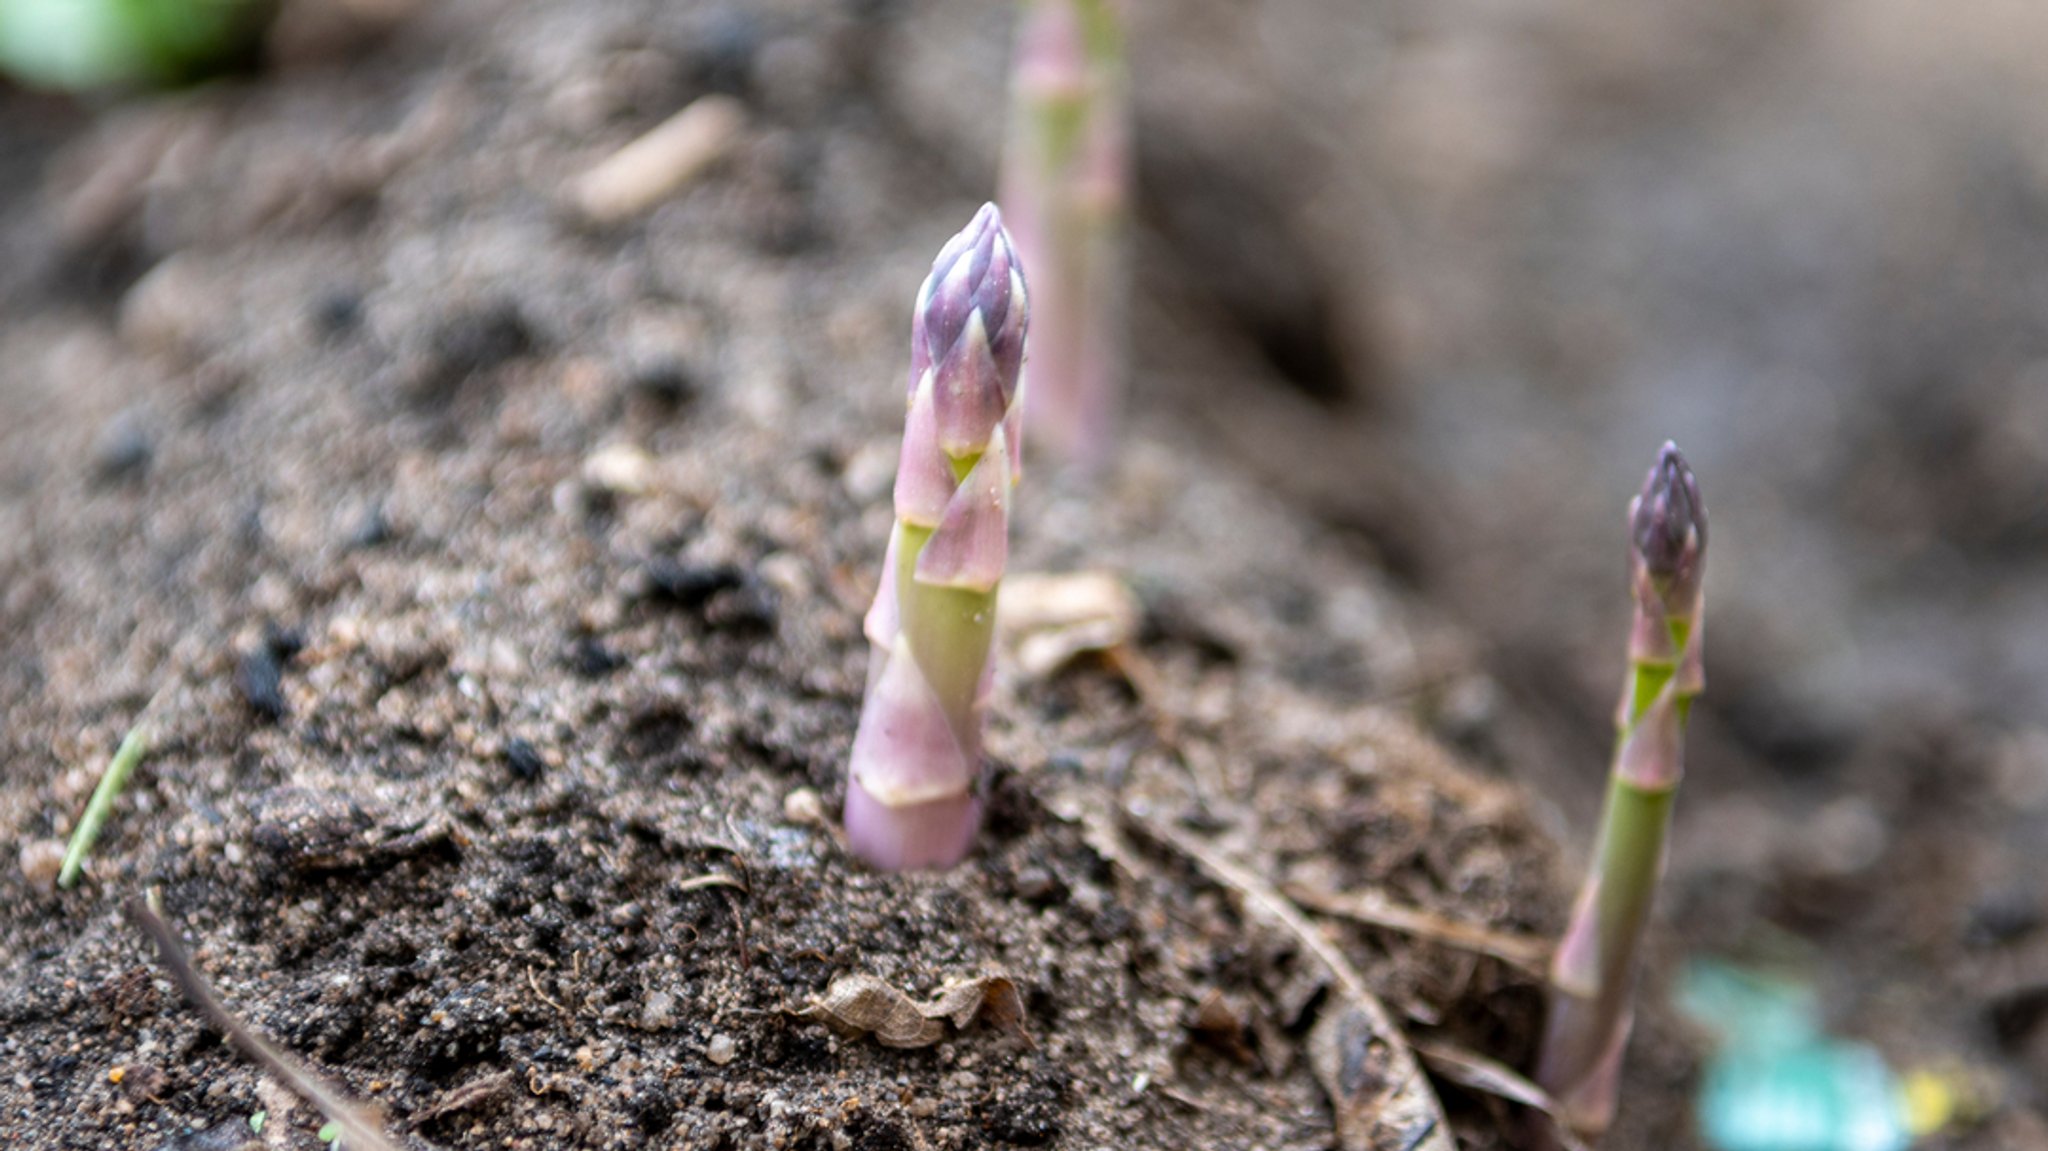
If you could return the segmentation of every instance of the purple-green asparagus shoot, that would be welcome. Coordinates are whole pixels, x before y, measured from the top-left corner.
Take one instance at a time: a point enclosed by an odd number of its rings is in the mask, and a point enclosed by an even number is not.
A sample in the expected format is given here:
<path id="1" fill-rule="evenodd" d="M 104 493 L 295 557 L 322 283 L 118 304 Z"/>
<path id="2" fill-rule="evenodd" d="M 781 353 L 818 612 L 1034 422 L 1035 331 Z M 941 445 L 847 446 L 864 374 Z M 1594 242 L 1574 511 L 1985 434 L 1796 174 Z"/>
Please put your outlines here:
<path id="1" fill-rule="evenodd" d="M 1085 470 L 1099 465 L 1108 447 L 1125 357 L 1125 217 L 1130 185 L 1128 85 L 1122 24 L 1116 0 L 1023 0 L 1013 79 L 1011 118 L 1002 166 L 1000 198 L 1035 293 L 1029 417 L 1034 432 L 1059 456 Z"/>
<path id="2" fill-rule="evenodd" d="M 980 824 L 981 715 L 990 679 L 997 587 L 1007 562 L 1009 494 L 1017 473 L 1022 395 L 1020 381 L 1028 310 L 1023 272 L 997 207 L 989 203 L 942 249 L 917 298 L 913 321 L 909 405 L 894 498 L 896 519 L 876 600 L 864 623 L 872 648 L 867 694 L 851 754 L 844 824 L 852 850 L 871 865 L 887 870 L 948 868 L 966 856 Z"/>
<path id="3" fill-rule="evenodd" d="M 1691 703 L 1704 686 L 1702 655 L 1703 580 L 1708 521 L 1695 478 L 1676 446 L 1667 442 L 1631 509 L 1630 577 L 1636 605 L 1628 652 L 1629 673 L 1617 714 L 1618 739 L 1593 864 L 1551 965 L 1552 1004 L 1536 1078 L 1561 1105 L 1564 1119 L 1581 1134 L 1595 1135 L 1607 1129 L 1617 1104 L 1619 1072 L 1629 1030 L 1641 941 L 1665 858 L 1665 841 L 1673 799 L 1683 772 L 1683 739 Z"/>

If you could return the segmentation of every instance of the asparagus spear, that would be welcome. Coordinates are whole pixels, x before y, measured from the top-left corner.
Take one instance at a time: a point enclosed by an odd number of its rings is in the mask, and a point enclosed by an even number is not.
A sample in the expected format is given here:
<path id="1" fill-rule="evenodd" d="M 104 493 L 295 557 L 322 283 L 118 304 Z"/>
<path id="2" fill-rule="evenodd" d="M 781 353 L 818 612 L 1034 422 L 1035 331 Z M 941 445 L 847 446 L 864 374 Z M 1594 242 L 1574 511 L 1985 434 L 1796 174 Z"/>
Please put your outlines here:
<path id="1" fill-rule="evenodd" d="M 1012 84 L 1012 111 L 1001 176 L 1001 200 L 1035 291 L 1031 423 L 1056 454 L 1085 469 L 1098 465 L 1108 444 L 1124 356 L 1124 221 L 1130 182 L 1128 89 L 1122 22 L 1116 0 L 1023 0 Z"/>
<path id="2" fill-rule="evenodd" d="M 1570 1125 L 1586 1135 L 1605 1131 L 1615 1111 L 1620 1064 L 1631 1022 L 1630 1001 L 1637 975 L 1640 945 L 1663 864 L 1671 808 L 1683 771 L 1683 737 L 1691 703 L 1703 688 L 1702 640 L 1704 555 L 1707 539 L 1706 513 L 1694 475 L 1675 445 L 1666 442 L 1631 508 L 1630 576 L 1635 602 L 1627 681 L 1617 713 L 1618 739 L 1592 867 L 1551 965 L 1553 1000 L 1537 1071 L 1537 1080 L 1563 1104 Z"/>
<path id="3" fill-rule="evenodd" d="M 894 498 L 896 519 L 877 596 L 864 625 L 873 650 L 865 705 L 852 749 L 844 823 L 852 850 L 872 865 L 889 870 L 950 867 L 964 857 L 980 824 L 980 723 L 989 680 L 997 588 L 1007 561 L 1008 504 L 1019 461 L 1020 379 L 1028 308 L 1022 271 L 997 208 L 990 203 L 943 248 L 919 294 L 914 315 L 909 405 Z"/>

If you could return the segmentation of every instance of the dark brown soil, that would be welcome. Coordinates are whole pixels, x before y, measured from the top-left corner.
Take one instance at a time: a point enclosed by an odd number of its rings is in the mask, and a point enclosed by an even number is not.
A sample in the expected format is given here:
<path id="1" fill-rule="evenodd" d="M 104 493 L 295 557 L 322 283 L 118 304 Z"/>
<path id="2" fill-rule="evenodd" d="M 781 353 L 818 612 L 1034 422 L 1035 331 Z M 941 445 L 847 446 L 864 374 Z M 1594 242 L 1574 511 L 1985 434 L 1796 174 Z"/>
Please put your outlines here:
<path id="1" fill-rule="evenodd" d="M 889 10 L 570 3 L 436 6 L 351 56 L 89 112 L 20 94 L 0 97 L 0 307 L 1 826 L 25 862 L 0 874 L 0 1143 L 42 1147 L 311 1147 L 316 1126 L 181 1002 L 116 908 L 152 888 L 234 1011 L 370 1100 L 417 1146 L 1327 1148 L 1333 1120 L 1301 1047 L 1331 995 L 1314 960 L 1143 828 L 1161 821 L 1199 834 L 1275 883 L 1376 890 L 1474 923 L 1553 930 L 1561 913 L 1548 844 L 1513 785 L 1462 766 L 1431 732 L 1491 730 L 1467 640 L 1387 577 L 1371 538 L 1330 530 L 1211 447 L 1207 412 L 1295 401 L 1259 342 L 1178 287 L 1183 259 L 1146 234 L 1142 373 L 1121 459 L 1094 490 L 1036 468 L 1023 489 L 1016 567 L 1121 572 L 1146 608 L 1134 660 L 997 683 L 991 827 L 970 864 L 940 877 L 867 873 L 805 811 L 807 789 L 836 811 L 868 651 L 858 629 L 886 532 L 908 302 L 932 253 L 989 186 L 990 147 L 946 146 L 961 117 L 999 101 L 1004 11 Z M 1504 966 L 1384 932 L 1330 928 L 1404 1022 L 1518 1062 L 1532 1038 L 1536 991 Z M 685 102 L 708 91 L 738 92 L 751 118 L 737 151 L 687 193 L 628 226 L 589 231 L 563 209 L 563 183 Z M 915 995 L 994 967 L 1022 983 L 1031 1042 L 979 1027 L 917 1052 L 842 1039 L 790 1013 L 840 974 L 870 972 Z M 34 855 L 66 834 L 120 736 L 158 693 L 155 748 L 120 802 L 80 887 L 52 895 L 29 878 Z M 1676 1139 L 1685 1059 L 1649 1056 L 1628 1122 Z M 933 113 L 900 71 L 943 44 L 976 92 L 951 118 Z M 1518 1123 L 1503 1107 L 1445 1090 L 1467 1146 L 1504 1146 Z M 1214 993 L 1246 1022 L 1241 1035 L 1197 1035 L 1195 1010 Z"/>
<path id="2" fill-rule="evenodd" d="M 1120 572 L 1144 606 L 1127 656 L 1031 678 L 1005 663 L 992 712 L 992 824 L 974 860 L 947 876 L 880 877 L 850 862 L 832 830 L 868 653 L 859 631 L 887 532 L 909 302 L 933 252 L 994 187 L 1010 6 L 907 0 L 750 4 L 453 0 L 368 39 L 307 20 L 264 72 L 181 93 L 84 104 L 0 91 L 0 845 L 0 1073 L 0 1146 L 313 1149 L 318 1124 L 183 1005 L 118 907 L 151 887 L 236 1012 L 385 1111 L 414 1146 L 1326 1148 L 1334 1132 L 1304 1041 L 1334 997 L 1314 959 L 1146 828 L 1179 827 L 1276 884 L 1380 892 L 1476 924 L 1554 931 L 1597 798 L 1621 653 L 1620 507 L 1664 436 L 1692 452 L 1714 513 L 1708 679 L 1614 1147 L 1688 1147 L 1699 1040 L 1669 1018 L 1669 978 L 1686 954 L 1792 955 L 1817 979 L 1836 1029 L 1877 1042 L 1894 1066 L 1959 1069 L 1981 1108 L 1938 1146 L 2048 1148 L 2048 737 L 2041 728 L 2048 569 L 2041 19 L 2025 4 L 1947 11 L 1903 0 L 1689 6 L 1182 2 L 1132 5 L 1139 148 L 1133 396 L 1119 460 L 1093 488 L 1035 463 L 1020 493 L 1016 570 Z M 1506 966 L 1393 934 L 1325 923 L 1406 1028 L 1520 1064 L 1533 1040 L 1537 989 Z M 790 1012 L 843 974 L 871 973 L 916 996 L 995 967 L 1019 979 L 1031 1042 L 979 1026 L 915 1052 L 840 1038 Z M 615 228 L 579 224 L 563 189 L 617 147 L 708 92 L 740 98 L 748 124 L 733 152 L 681 195 Z M 117 742 L 154 698 L 160 735 L 74 891 L 37 884 Z M 1463 1147 L 1528 1146 L 1521 1115 L 1438 1083 Z"/>

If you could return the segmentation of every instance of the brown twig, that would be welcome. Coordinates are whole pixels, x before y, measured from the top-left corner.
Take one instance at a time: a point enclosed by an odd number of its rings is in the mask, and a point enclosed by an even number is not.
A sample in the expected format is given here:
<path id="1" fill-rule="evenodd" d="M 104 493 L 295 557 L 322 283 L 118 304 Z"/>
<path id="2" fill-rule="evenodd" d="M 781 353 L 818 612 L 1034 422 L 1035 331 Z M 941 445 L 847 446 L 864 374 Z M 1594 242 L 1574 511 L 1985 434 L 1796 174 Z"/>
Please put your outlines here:
<path id="1" fill-rule="evenodd" d="M 1546 940 L 1455 921 L 1420 908 L 1395 902 L 1376 891 L 1349 893 L 1331 892 L 1298 884 L 1288 884 L 1285 889 L 1288 896 L 1311 910 L 1346 918 L 1371 927 L 1395 931 L 1431 942 L 1493 957 L 1534 976 L 1544 979 L 1552 945 Z"/>
<path id="2" fill-rule="evenodd" d="M 126 904 L 126 915 L 154 942 L 160 961 L 180 987 L 187 999 L 247 1057 L 291 1088 L 341 1129 L 349 1151 L 399 1151 L 369 1110 L 345 1097 L 340 1091 L 299 1064 L 228 1011 L 210 985 L 191 962 L 175 934 L 150 901 L 135 896 Z"/>

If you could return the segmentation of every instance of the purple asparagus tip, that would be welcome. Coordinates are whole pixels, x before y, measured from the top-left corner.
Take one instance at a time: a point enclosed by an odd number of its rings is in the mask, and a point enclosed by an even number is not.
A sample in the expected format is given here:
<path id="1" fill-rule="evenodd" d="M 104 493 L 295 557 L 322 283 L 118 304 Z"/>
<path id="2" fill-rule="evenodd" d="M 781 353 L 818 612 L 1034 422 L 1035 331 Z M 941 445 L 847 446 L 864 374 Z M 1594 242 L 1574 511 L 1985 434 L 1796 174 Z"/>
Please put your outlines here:
<path id="1" fill-rule="evenodd" d="M 1676 444 L 1666 441 L 1631 510 L 1633 545 L 1645 572 L 1661 585 L 1691 588 L 1697 584 L 1707 539 L 1707 516 L 1695 476 Z"/>
<path id="2" fill-rule="evenodd" d="M 989 202 L 941 250 L 919 294 L 913 333 L 912 392 L 926 368 L 936 369 L 935 394 L 941 446 L 955 458 L 980 450 L 1014 399 L 1021 366 L 1028 305 L 1022 268 L 997 206 Z"/>

